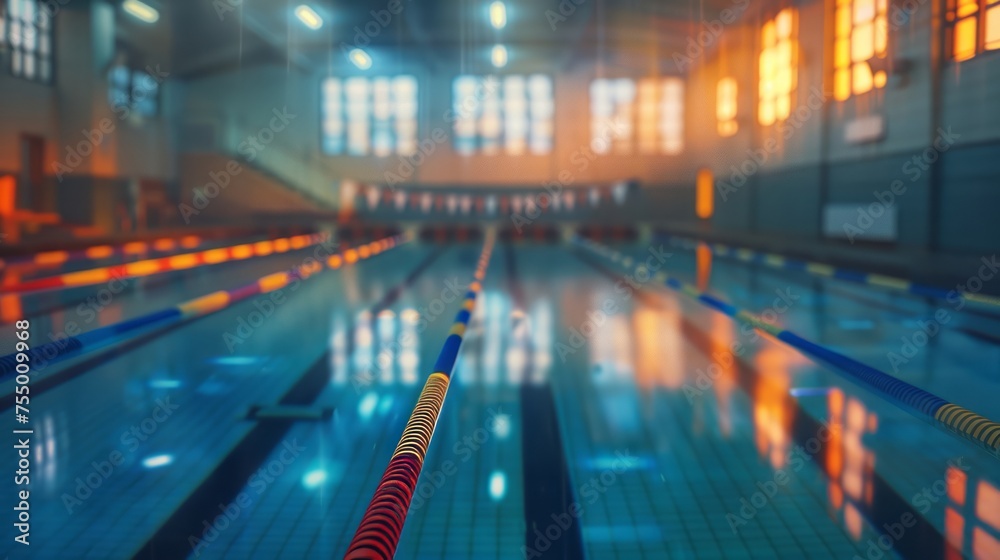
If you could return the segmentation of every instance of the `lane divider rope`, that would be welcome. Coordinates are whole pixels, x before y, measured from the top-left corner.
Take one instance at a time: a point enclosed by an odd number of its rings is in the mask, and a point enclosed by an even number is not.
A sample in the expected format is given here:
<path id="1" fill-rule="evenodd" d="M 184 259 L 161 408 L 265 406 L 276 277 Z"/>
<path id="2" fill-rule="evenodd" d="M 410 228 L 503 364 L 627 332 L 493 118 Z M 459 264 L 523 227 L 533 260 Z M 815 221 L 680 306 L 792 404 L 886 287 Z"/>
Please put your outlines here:
<path id="1" fill-rule="evenodd" d="M 944 426 L 954 433 L 981 446 L 996 457 L 1000 459 L 1000 424 L 870 366 L 767 322 L 752 314 L 660 271 L 656 278 L 663 278 L 665 285 L 738 321 L 748 324 L 805 354 L 828 364 L 855 382 L 895 402 L 903 404 L 908 409 L 933 422 Z M 593 241 L 577 238 L 575 243 L 613 262 L 632 261 L 620 253 Z M 635 269 L 645 268 L 641 263 Z"/>
<path id="2" fill-rule="evenodd" d="M 204 240 L 198 236 L 189 234 L 177 237 L 165 237 L 149 241 L 134 241 L 116 245 L 107 244 L 91 246 L 84 249 L 70 251 L 62 250 L 44 251 L 28 255 L 14 256 L 0 259 L 0 269 L 11 265 L 28 263 L 44 266 L 54 266 L 77 260 L 95 260 L 108 258 L 117 255 L 135 255 L 144 254 L 151 251 L 160 252 L 169 252 L 178 248 L 193 249 L 203 244 Z"/>
<path id="3" fill-rule="evenodd" d="M 45 363 L 50 364 L 80 353 L 92 351 L 117 339 L 122 335 L 151 327 L 189 319 L 214 313 L 245 299 L 277 290 L 296 280 L 303 280 L 326 269 L 335 269 L 372 257 L 411 240 L 407 235 L 396 235 L 332 254 L 323 261 L 309 258 L 311 262 L 298 265 L 288 270 L 266 275 L 253 282 L 233 289 L 216 291 L 200 297 L 185 301 L 174 306 L 114 324 L 98 328 L 76 336 L 64 338 L 32 348 L 27 354 L 31 364 Z M 18 363 L 16 353 L 0 357 L 0 382 L 13 377 Z"/>
<path id="4" fill-rule="evenodd" d="M 440 352 L 432 373 L 427 379 L 395 450 L 353 538 L 344 556 L 345 560 L 389 560 L 394 556 L 406 519 L 408 511 L 450 383 L 451 377 L 461 344 L 485 276 L 495 239 L 489 235 L 484 245 L 472 282 L 464 299 L 462 309 L 457 313 L 454 324 Z"/>
<path id="5" fill-rule="evenodd" d="M 61 274 L 53 276 L 29 280 L 15 284 L 0 287 L 0 293 L 25 293 L 93 285 L 114 280 L 122 280 L 217 264 L 233 260 L 240 260 L 307 248 L 320 243 L 326 238 L 324 234 L 304 234 L 290 237 L 254 242 L 231 246 L 169 256 Z"/>
<path id="6" fill-rule="evenodd" d="M 900 278 L 879 274 L 840 268 L 823 263 L 799 260 L 778 254 L 761 252 L 743 247 L 733 247 L 725 244 L 703 242 L 714 255 L 755 264 L 761 264 L 778 269 L 806 272 L 810 275 L 831 278 L 869 285 L 919 296 L 951 301 L 958 297 L 983 305 L 1000 307 L 1000 297 L 957 289 L 951 290 L 923 284 Z M 673 246 L 690 250 L 694 249 L 702 241 L 692 238 L 660 233 L 659 237 L 666 238 Z"/>

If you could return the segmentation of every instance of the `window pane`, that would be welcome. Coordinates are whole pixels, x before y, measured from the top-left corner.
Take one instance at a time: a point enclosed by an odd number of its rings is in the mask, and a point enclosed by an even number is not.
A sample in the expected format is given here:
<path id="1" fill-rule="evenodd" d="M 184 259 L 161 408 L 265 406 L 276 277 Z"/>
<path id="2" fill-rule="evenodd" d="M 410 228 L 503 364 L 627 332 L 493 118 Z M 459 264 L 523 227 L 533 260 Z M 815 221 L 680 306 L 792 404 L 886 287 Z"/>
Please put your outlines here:
<path id="1" fill-rule="evenodd" d="M 496 154 L 502 152 L 511 155 L 521 155 L 529 151 L 538 154 L 548 153 L 552 147 L 552 121 L 554 110 L 551 78 L 543 75 L 509 75 L 501 79 L 493 76 L 458 76 L 453 83 L 453 109 L 456 116 L 454 127 L 454 148 L 460 154 L 469 155 L 479 152 L 486 154 Z"/>
<path id="2" fill-rule="evenodd" d="M 874 53 L 874 26 L 870 22 L 859 25 L 856 25 L 852 33 L 851 40 L 851 55 L 852 61 L 857 62 L 866 61 L 873 57 Z"/>
<path id="3" fill-rule="evenodd" d="M 873 85 L 873 79 L 870 67 L 867 62 L 858 62 L 853 67 L 853 93 L 856 94 L 864 93 L 872 89 Z"/>
<path id="4" fill-rule="evenodd" d="M 971 58 L 976 54 L 976 39 L 977 21 L 974 16 L 959 21 L 955 26 L 954 31 L 954 47 L 953 45 L 954 58 L 959 61 Z"/>
<path id="5" fill-rule="evenodd" d="M 394 154 L 411 155 L 417 150 L 417 82 L 413 76 L 403 75 L 392 77 L 352 77 L 345 80 L 334 77 L 326 78 L 321 85 L 322 135 L 322 150 L 331 155 L 347 154 L 357 156 L 372 154 L 379 157 L 386 157 Z"/>
<path id="6" fill-rule="evenodd" d="M 985 49 L 992 50 L 1000 48 L 1000 5 L 990 7 L 986 10 L 985 23 Z"/>
<path id="7" fill-rule="evenodd" d="M 767 126 L 790 115 L 791 109 L 791 95 L 797 84 L 797 43 L 794 38 L 797 13 L 793 8 L 786 8 L 777 14 L 775 20 L 766 22 L 762 28 L 762 39 L 766 39 L 771 33 L 772 25 L 778 37 L 773 44 L 764 41 L 764 46 L 759 57 L 759 90 L 758 121 L 762 126 Z M 845 17 L 846 8 L 841 8 L 840 13 L 841 18 Z"/>

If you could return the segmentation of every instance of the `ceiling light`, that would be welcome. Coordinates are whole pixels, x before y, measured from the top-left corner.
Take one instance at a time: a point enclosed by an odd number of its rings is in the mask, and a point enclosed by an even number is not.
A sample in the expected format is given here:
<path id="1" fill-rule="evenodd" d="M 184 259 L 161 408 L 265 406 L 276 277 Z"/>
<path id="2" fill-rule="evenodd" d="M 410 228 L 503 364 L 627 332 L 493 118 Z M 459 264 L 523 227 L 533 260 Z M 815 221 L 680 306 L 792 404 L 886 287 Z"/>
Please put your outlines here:
<path id="1" fill-rule="evenodd" d="M 314 9 L 307 5 L 303 4 L 295 8 L 295 16 L 304 24 L 311 29 L 316 30 L 323 26 L 323 20 Z"/>
<path id="2" fill-rule="evenodd" d="M 349 57 L 352 63 L 361 70 L 368 70 L 372 65 L 372 59 L 365 51 L 359 48 L 350 50 Z"/>
<path id="3" fill-rule="evenodd" d="M 125 0 L 122 6 L 123 10 L 130 15 L 146 23 L 153 23 L 157 22 L 160 16 L 158 10 L 138 0 Z"/>
<path id="4" fill-rule="evenodd" d="M 504 28 L 507 22 L 507 18 L 505 4 L 501 1 L 498 0 L 491 3 L 489 11 L 490 13 L 490 21 L 493 27 L 497 29 L 501 29 Z"/>
<path id="5" fill-rule="evenodd" d="M 507 50 L 504 45 L 498 44 L 492 48 L 491 58 L 493 66 L 497 68 L 502 68 L 506 66 L 508 59 L 508 55 Z"/>

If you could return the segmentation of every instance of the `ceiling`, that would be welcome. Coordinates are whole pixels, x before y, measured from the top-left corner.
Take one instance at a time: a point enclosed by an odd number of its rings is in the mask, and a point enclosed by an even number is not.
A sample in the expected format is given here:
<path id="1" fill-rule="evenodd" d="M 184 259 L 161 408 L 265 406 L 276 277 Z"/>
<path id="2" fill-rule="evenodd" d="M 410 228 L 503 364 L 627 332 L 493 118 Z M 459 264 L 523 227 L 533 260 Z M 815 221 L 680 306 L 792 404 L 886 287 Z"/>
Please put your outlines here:
<path id="1" fill-rule="evenodd" d="M 497 31 L 489 24 L 489 0 L 172 0 L 160 0 L 174 30 L 173 49 L 174 67 L 180 76 L 191 77 L 227 71 L 242 65 L 279 62 L 305 71 L 350 66 L 343 51 L 361 45 L 381 68 L 423 66 L 430 71 L 457 67 L 470 72 L 490 70 L 489 51 L 494 43 L 504 43 L 510 54 L 507 71 L 544 64 L 558 71 L 578 65 L 648 65 L 648 59 L 655 59 L 663 72 L 674 72 L 672 53 L 684 51 L 690 38 L 703 28 L 699 22 L 715 18 L 719 10 L 733 6 L 736 0 L 506 0 L 507 26 Z M 292 15 L 300 1 L 314 8 L 325 20 L 319 30 L 308 29 Z"/>

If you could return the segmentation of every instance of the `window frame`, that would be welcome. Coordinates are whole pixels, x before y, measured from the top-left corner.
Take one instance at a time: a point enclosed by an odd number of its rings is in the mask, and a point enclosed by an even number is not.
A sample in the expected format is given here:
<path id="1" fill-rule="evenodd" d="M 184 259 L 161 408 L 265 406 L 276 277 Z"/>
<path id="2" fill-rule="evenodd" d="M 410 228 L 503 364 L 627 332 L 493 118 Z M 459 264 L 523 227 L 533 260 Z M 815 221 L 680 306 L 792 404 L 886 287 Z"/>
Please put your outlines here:
<path id="1" fill-rule="evenodd" d="M 49 13 L 44 2 L 37 0 L 0 0 L 0 63 L 4 68 L 6 74 L 10 77 L 45 86 L 51 86 L 55 85 L 56 67 L 56 35 L 55 31 L 56 19 L 56 12 Z M 35 76 L 29 77 L 24 73 L 23 65 L 19 72 L 15 72 L 13 55 L 15 48 L 11 40 L 12 19 L 10 14 L 13 2 L 30 2 L 33 6 L 35 18 L 30 24 L 36 35 L 32 54 L 35 64 L 34 68 Z M 39 14 L 44 14 L 46 24 L 42 33 L 37 32 L 41 29 L 39 23 Z M 43 55 L 41 51 L 41 43 L 43 35 L 47 43 L 48 52 Z M 21 51 L 22 65 L 26 54 L 24 49 L 21 45 L 17 50 Z M 42 69 L 47 64 L 49 75 L 42 77 Z M 22 30 L 21 40 L 23 45 L 25 35 Z M 26 21 L 18 17 L 19 22 Z"/>
<path id="2" fill-rule="evenodd" d="M 872 9 L 870 18 L 860 23 L 855 20 L 856 5 L 860 0 L 834 0 L 832 15 L 834 37 L 833 50 L 833 98 L 837 101 L 845 101 L 853 97 L 866 95 L 885 88 L 888 82 L 888 62 L 890 46 L 890 29 L 888 19 L 890 0 L 870 0 Z M 860 61 L 854 61 L 855 31 L 863 25 L 871 25 L 871 57 Z M 859 92 L 855 92 L 856 78 L 856 67 L 861 64 L 867 64 L 870 84 L 867 90 Z M 842 34 L 839 28 L 838 12 L 842 9 L 846 10 L 847 22 L 846 32 Z M 846 66 L 838 66 L 838 45 L 842 40 L 845 46 Z M 846 95 L 842 95 L 838 90 L 841 71 L 844 73 Z M 880 18 L 884 31 L 884 45 L 879 46 L 879 32 Z"/>
<path id="3" fill-rule="evenodd" d="M 986 48 L 987 17 L 991 10 L 997 10 L 1000 19 L 1000 0 L 975 0 L 976 10 L 968 15 L 961 17 L 957 15 L 959 0 L 946 0 L 942 20 L 942 30 L 944 38 L 945 59 L 947 63 L 959 63 L 974 59 L 992 52 L 1000 52 L 1000 36 L 995 48 Z M 959 59 L 955 57 L 955 30 L 959 23 L 971 19 L 976 23 L 975 45 L 971 55 L 965 58 Z"/>
<path id="4" fill-rule="evenodd" d="M 555 80 L 553 75 L 541 72 L 521 73 L 504 73 L 495 72 L 480 74 L 464 73 L 454 75 L 449 83 L 449 114 L 454 120 L 450 128 L 453 152 L 463 157 L 487 156 L 530 157 L 549 157 L 555 150 L 556 103 Z M 475 90 L 478 91 L 493 78 L 497 84 L 499 111 L 500 130 L 496 137 L 487 139 L 497 143 L 496 149 L 484 149 L 484 137 L 479 127 L 479 121 L 482 117 L 482 110 L 480 106 L 486 97 L 481 94 L 474 95 L 478 100 L 474 120 L 474 133 L 470 135 L 459 134 L 458 128 L 461 121 L 466 121 L 458 104 L 458 81 L 464 78 L 473 80 Z M 522 78 L 524 88 L 524 102 L 525 128 L 523 138 L 523 150 L 512 152 L 508 140 L 506 106 L 508 102 L 504 97 L 505 81 L 511 78 Z M 532 103 L 536 101 L 532 97 L 532 88 L 531 81 L 536 78 L 541 78 L 546 81 L 549 97 L 540 101 L 547 101 L 550 106 L 549 115 L 536 121 L 533 114 Z M 533 130 L 537 124 L 548 130 L 544 149 L 538 150 L 534 149 L 535 134 Z M 459 146 L 471 141 L 471 151 Z"/>
<path id="5" fill-rule="evenodd" d="M 140 67 L 139 57 L 134 54 L 126 45 L 118 44 L 115 49 L 116 55 L 105 71 L 104 77 L 106 82 L 108 95 L 107 101 L 110 108 L 117 113 L 123 106 L 128 109 L 127 115 L 135 114 L 142 118 L 147 119 L 159 118 L 162 114 L 162 85 L 146 70 Z M 149 112 L 139 109 L 143 102 L 149 103 L 147 95 L 140 99 L 133 97 L 139 85 L 137 83 L 137 76 L 151 80 L 155 85 L 155 92 L 153 98 L 153 111 Z M 123 67 L 127 72 L 127 83 L 125 88 L 126 102 L 117 104 L 111 97 L 113 82 L 112 73 Z"/>
<path id="6" fill-rule="evenodd" d="M 755 33 L 759 41 L 755 65 L 756 81 L 755 102 L 756 124 L 763 128 L 779 125 L 789 118 L 794 110 L 793 103 L 799 88 L 799 53 L 800 47 L 799 38 L 799 9 L 794 6 L 787 6 L 776 11 L 769 17 L 764 20 Z M 784 117 L 778 117 L 777 104 L 783 94 L 775 93 L 771 99 L 773 115 L 769 123 L 762 122 L 762 107 L 766 99 L 762 94 L 765 83 L 763 68 L 765 52 L 769 49 L 776 49 L 779 42 L 776 35 L 775 45 L 768 46 L 764 38 L 765 30 L 768 25 L 773 25 L 776 34 L 778 19 L 784 11 L 789 11 L 791 19 L 791 29 L 788 35 L 791 62 L 790 67 L 790 86 L 787 93 L 789 109 L 788 115 Z M 773 84 L 777 82 L 776 78 L 768 77 L 767 83 Z M 774 55 L 773 51 L 767 54 Z"/>
<path id="7" fill-rule="evenodd" d="M 716 80 L 716 110 L 717 132 L 720 137 L 726 138 L 734 136 L 739 132 L 739 82 L 734 76 L 726 75 Z M 723 94 L 730 96 L 724 100 L 731 103 L 723 104 Z M 731 109 L 731 111 L 724 111 L 724 109 Z"/>
<path id="8" fill-rule="evenodd" d="M 682 76 L 675 75 L 598 77 L 591 79 L 588 91 L 589 126 L 589 149 L 598 156 L 624 155 L 629 156 L 677 156 L 683 154 L 686 144 L 685 108 L 686 104 L 687 82 Z M 616 92 L 610 92 L 613 104 L 611 117 L 602 117 L 595 114 L 594 89 L 603 81 L 608 89 L 616 89 L 621 81 L 627 81 L 632 89 L 626 112 L 628 137 L 613 138 L 606 150 L 599 151 L 595 149 L 595 143 L 614 130 L 614 121 L 618 119 L 623 101 L 614 99 Z M 669 133 L 664 122 L 667 97 L 666 90 L 667 86 L 678 89 L 679 95 L 676 100 L 680 108 L 675 117 L 677 131 L 675 136 Z M 652 120 L 645 118 L 642 111 L 643 89 L 656 88 L 652 98 L 655 114 Z M 676 144 L 676 148 L 667 148 L 668 144 Z M 646 149 L 651 145 L 654 149 Z"/>
<path id="9" fill-rule="evenodd" d="M 318 83 L 319 101 L 319 153 L 326 157 L 375 158 L 410 157 L 419 152 L 420 104 L 420 80 L 415 73 L 404 72 L 396 74 L 367 76 L 358 74 L 338 75 L 327 75 L 320 78 Z M 374 134 L 376 119 L 370 107 L 374 105 L 372 88 L 376 80 L 388 80 L 392 89 L 392 82 L 401 78 L 410 79 L 414 87 L 414 93 L 412 101 L 414 105 L 413 124 L 412 151 L 406 152 L 400 150 L 401 143 L 396 129 L 397 119 L 393 104 L 390 109 L 391 115 L 387 121 L 393 133 L 393 141 L 387 154 L 378 154 L 375 149 Z M 355 153 L 351 151 L 349 126 L 350 122 L 346 87 L 348 80 L 362 79 L 367 81 L 366 103 L 369 105 L 368 118 L 368 139 L 363 153 Z M 341 148 L 337 151 L 331 151 L 328 142 L 333 137 L 327 133 L 328 110 L 327 85 L 331 80 L 339 81 L 341 90 L 338 101 L 342 106 L 340 110 L 341 127 L 340 138 Z"/>

